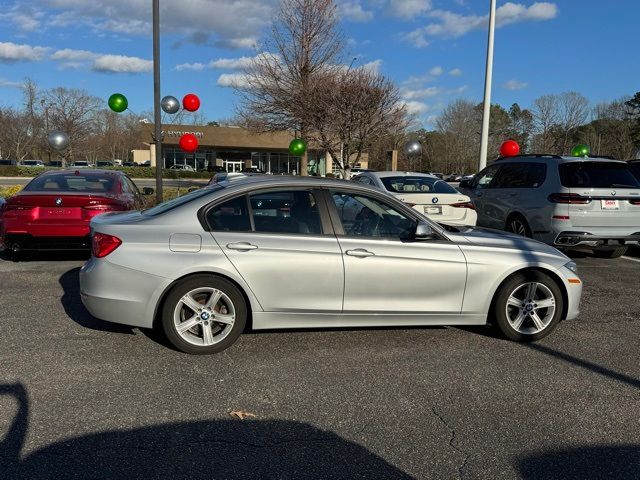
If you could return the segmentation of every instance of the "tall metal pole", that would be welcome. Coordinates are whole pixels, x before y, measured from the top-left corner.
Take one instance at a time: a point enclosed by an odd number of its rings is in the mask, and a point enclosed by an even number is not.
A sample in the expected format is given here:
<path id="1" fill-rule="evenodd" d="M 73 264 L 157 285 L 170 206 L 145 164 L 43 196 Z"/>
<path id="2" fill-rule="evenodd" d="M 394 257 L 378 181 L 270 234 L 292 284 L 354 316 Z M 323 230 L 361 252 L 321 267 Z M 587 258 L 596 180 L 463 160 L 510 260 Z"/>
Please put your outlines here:
<path id="1" fill-rule="evenodd" d="M 489 29 L 488 35 L 487 58 L 486 62 L 485 83 L 481 139 L 481 145 L 479 163 L 479 171 L 486 166 L 487 158 L 489 127 L 491 99 L 492 77 L 494 42 L 496 3 L 496 0 L 490 0 Z"/>
<path id="2" fill-rule="evenodd" d="M 156 200 L 159 204 L 163 199 L 162 169 L 163 171 L 162 158 L 162 131 L 161 118 L 160 95 L 160 56 L 159 13 L 159 0 L 153 0 L 152 8 L 153 12 L 153 65 L 154 87 L 154 126 L 156 177 Z"/>

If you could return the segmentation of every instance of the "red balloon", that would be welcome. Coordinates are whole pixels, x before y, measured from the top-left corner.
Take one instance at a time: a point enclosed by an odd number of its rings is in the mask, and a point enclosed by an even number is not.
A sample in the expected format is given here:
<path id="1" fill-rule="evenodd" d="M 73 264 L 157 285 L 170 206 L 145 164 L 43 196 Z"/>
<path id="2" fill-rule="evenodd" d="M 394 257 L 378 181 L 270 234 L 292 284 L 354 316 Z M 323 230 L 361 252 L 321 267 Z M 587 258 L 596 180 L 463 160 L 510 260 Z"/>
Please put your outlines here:
<path id="1" fill-rule="evenodd" d="M 191 93 L 184 96 L 182 103 L 185 110 L 192 112 L 194 112 L 198 110 L 200 106 L 200 99 L 194 94 Z"/>
<path id="2" fill-rule="evenodd" d="M 515 156 L 519 154 L 520 150 L 518 143 L 513 140 L 507 140 L 501 145 L 500 150 L 500 155 L 503 157 L 508 157 Z"/>
<path id="3" fill-rule="evenodd" d="M 179 145 L 182 150 L 189 153 L 192 153 L 196 151 L 198 147 L 198 140 L 196 136 L 190 133 L 188 133 L 181 136 L 179 141 Z"/>

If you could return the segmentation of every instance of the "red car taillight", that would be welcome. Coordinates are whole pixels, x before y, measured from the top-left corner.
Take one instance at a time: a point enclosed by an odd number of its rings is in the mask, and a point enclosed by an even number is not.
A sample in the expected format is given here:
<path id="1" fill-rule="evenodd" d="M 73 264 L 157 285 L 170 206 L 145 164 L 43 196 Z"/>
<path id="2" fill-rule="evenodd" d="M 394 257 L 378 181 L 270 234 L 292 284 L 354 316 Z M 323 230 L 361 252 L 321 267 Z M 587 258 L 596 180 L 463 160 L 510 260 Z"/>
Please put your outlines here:
<path id="1" fill-rule="evenodd" d="M 97 258 L 101 258 L 106 256 L 110 254 L 122 244 L 122 241 L 118 238 L 114 236 L 97 232 L 92 236 L 92 254 Z"/>
<path id="2" fill-rule="evenodd" d="M 548 196 L 548 199 L 550 202 L 562 204 L 588 204 L 592 201 L 590 198 L 584 197 L 578 194 L 568 193 L 555 193 Z"/>
<path id="3" fill-rule="evenodd" d="M 634 200 L 629 200 L 629 203 L 632 205 L 640 205 L 640 199 L 632 199 Z"/>
<path id="4" fill-rule="evenodd" d="M 103 212 L 112 211 L 120 211 L 124 210 L 122 206 L 113 204 L 100 204 L 96 205 L 91 205 L 83 207 L 86 210 Z"/>
<path id="5" fill-rule="evenodd" d="M 461 202 L 457 203 L 454 203 L 450 205 L 451 207 L 462 208 L 467 208 L 475 210 L 475 207 L 473 203 L 471 202 Z"/>

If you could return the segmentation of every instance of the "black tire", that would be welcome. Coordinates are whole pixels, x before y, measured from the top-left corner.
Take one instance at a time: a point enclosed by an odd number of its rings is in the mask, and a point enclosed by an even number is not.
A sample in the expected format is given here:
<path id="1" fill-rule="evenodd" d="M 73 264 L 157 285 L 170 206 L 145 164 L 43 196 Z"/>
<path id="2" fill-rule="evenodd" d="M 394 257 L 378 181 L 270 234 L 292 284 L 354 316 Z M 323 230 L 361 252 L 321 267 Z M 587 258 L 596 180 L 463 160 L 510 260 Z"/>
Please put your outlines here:
<path id="1" fill-rule="evenodd" d="M 541 272 L 532 270 L 514 274 L 505 280 L 496 293 L 492 307 L 492 312 L 495 323 L 502 334 L 509 339 L 514 341 L 525 342 L 536 341 L 548 335 L 554 330 L 561 318 L 564 306 L 564 300 L 560 288 L 552 278 Z M 555 311 L 550 315 L 550 320 L 543 330 L 532 333 L 528 333 L 516 330 L 511 324 L 507 316 L 507 302 L 512 293 L 520 286 L 532 282 L 544 285 L 553 295 L 555 303 Z M 522 324 L 524 330 L 526 325 L 530 325 L 534 326 L 533 321 L 529 316 Z M 549 312 L 542 308 L 541 312 Z"/>
<path id="2" fill-rule="evenodd" d="M 593 251 L 594 256 L 600 258 L 607 258 L 609 259 L 614 258 L 618 258 L 624 255 L 629 247 L 624 246 L 622 247 L 617 247 L 612 249 L 594 250 Z"/>
<path id="3" fill-rule="evenodd" d="M 529 238 L 532 238 L 532 232 L 526 219 L 522 215 L 518 214 L 512 214 L 507 220 L 505 226 L 505 230 L 509 232 Z"/>
<path id="4" fill-rule="evenodd" d="M 163 304 L 161 315 L 161 323 L 163 331 L 170 343 L 180 351 L 191 354 L 210 354 L 219 353 L 234 344 L 244 330 L 247 318 L 247 307 L 244 297 L 239 289 L 232 283 L 225 279 L 212 275 L 198 275 L 184 280 L 175 285 L 168 294 Z M 185 294 L 201 288 L 212 288 L 220 291 L 227 296 L 235 313 L 235 320 L 233 325 L 224 325 L 214 321 L 216 312 L 212 312 L 211 319 L 206 324 L 221 330 L 216 334 L 221 334 L 224 328 L 230 328 L 223 339 L 211 345 L 197 345 L 188 341 L 178 332 L 174 320 L 174 313 L 181 302 L 180 300 Z M 203 333 L 203 325 L 199 324 L 188 331 L 190 338 L 197 340 L 197 332 Z M 190 310 L 183 305 L 180 311 L 180 315 L 184 314 Z M 223 307 L 227 309 L 224 298 L 218 302 L 223 302 Z"/>

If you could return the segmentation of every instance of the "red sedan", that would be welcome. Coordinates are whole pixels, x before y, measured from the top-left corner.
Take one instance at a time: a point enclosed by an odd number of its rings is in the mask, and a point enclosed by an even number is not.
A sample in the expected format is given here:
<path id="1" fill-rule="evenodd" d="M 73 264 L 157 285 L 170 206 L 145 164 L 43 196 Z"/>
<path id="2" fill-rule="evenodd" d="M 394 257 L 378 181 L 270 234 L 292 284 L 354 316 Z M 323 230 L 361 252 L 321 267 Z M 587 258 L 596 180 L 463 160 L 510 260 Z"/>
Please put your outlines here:
<path id="1" fill-rule="evenodd" d="M 124 173 L 117 171 L 95 170 L 60 170 L 45 172 L 34 178 L 17 194 L 7 199 L 0 209 L 0 244 L 14 254 L 26 250 L 84 250 L 90 248 L 89 223 L 94 216 L 104 213 L 139 209 L 143 208 L 143 199 L 137 187 Z M 153 194 L 153 188 L 144 188 L 143 195 Z"/>

